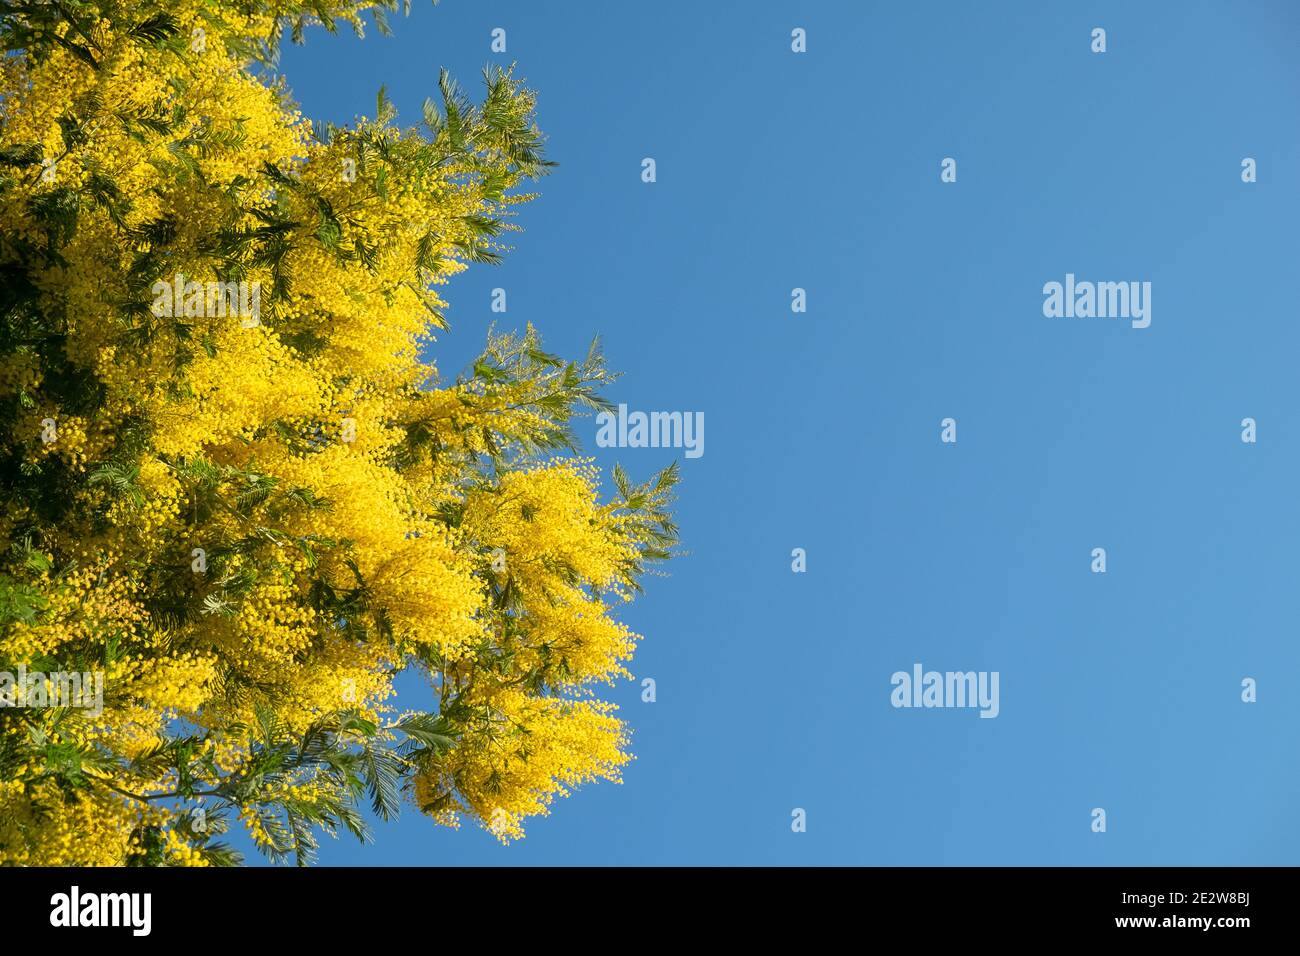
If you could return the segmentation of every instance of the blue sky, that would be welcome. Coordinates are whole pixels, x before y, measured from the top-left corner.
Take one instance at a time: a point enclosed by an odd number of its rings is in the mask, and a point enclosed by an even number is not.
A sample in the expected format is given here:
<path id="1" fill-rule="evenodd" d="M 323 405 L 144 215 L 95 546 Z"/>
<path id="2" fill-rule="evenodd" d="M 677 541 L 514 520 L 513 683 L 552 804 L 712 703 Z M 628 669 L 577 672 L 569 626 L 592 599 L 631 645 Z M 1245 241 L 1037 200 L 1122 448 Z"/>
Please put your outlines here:
<path id="1" fill-rule="evenodd" d="M 433 354 L 452 375 L 480 348 L 488 323 L 539 326 L 551 351 L 578 357 L 596 332 L 623 378 L 607 397 L 636 409 L 704 412 L 705 455 L 687 461 L 679 449 L 596 449 L 594 420 L 579 425 L 587 450 L 640 478 L 680 457 L 683 555 L 625 617 L 645 638 L 633 670 L 658 682 L 653 705 L 629 682 L 613 691 L 636 735 L 625 783 L 581 790 L 507 848 L 479 829 L 442 830 L 410 810 L 371 845 L 325 840 L 323 864 L 1295 864 L 1300 856 L 1295 542 L 1300 541 L 1300 399 L 1295 312 L 1300 8 L 1290 2 L 1008 3 L 507 3 L 419 0 L 391 38 L 310 35 L 280 65 L 306 115 L 340 123 L 371 114 L 380 83 L 411 124 L 444 65 L 474 92 L 484 63 L 513 61 L 539 95 L 539 119 L 558 169 L 542 182 L 504 266 L 473 268 L 447 288 L 452 326 Z M 890 707 L 890 675 L 919 661 L 928 669 L 1000 672 L 1000 714 Z M 1152 322 L 1044 317 L 1042 285 L 1070 274 L 1097 281 L 1151 281 Z M 491 288 L 507 289 L 509 313 L 490 313 Z M 939 442 L 944 417 L 958 420 L 957 444 Z M 1258 680 L 1258 703 L 1240 701 L 1242 678 Z M 1241 419 L 1258 420 L 1258 443 L 1241 442 Z M 940 182 L 942 158 L 958 160 L 957 183 Z M 808 52 L 790 52 L 792 28 L 807 29 Z M 1257 159 L 1258 183 L 1241 182 L 1242 158 Z M 792 288 L 807 289 L 808 312 L 791 313 Z M 507 53 L 489 51 L 492 28 L 507 30 Z M 792 548 L 807 549 L 807 573 L 791 573 Z M 1091 808 L 1106 808 L 1107 833 L 1091 832 Z M 1107 549 L 1107 573 L 1089 571 L 1094 547 Z M 1092 28 L 1107 29 L 1107 52 L 1090 52 Z M 640 181 L 645 156 L 657 160 L 657 183 Z M 791 832 L 794 807 L 807 811 L 807 833 Z"/>

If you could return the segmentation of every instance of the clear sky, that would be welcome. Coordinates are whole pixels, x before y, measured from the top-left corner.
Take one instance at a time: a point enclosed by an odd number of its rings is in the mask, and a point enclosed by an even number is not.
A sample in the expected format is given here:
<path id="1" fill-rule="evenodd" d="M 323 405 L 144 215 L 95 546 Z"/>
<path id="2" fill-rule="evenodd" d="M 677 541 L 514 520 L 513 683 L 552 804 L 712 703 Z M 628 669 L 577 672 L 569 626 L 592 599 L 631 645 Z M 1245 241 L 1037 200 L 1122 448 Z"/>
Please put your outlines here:
<path id="1" fill-rule="evenodd" d="M 477 828 L 439 829 L 413 810 L 377 831 L 376 846 L 325 839 L 323 864 L 1294 864 L 1300 861 L 1300 642 L 1297 638 L 1300 442 L 1295 231 L 1300 218 L 1300 6 L 1290 2 L 999 3 L 487 2 L 418 0 L 393 37 L 309 34 L 307 46 L 287 50 L 280 66 L 306 115 L 342 123 L 372 113 L 381 82 L 410 125 L 444 65 L 473 93 L 485 62 L 514 62 L 540 96 L 539 117 L 556 169 L 517 220 L 524 229 L 502 267 L 475 267 L 448 286 L 452 326 L 433 354 L 454 375 L 481 345 L 488 323 L 539 326 L 550 350 L 578 358 L 595 332 L 623 377 L 609 397 L 634 409 L 704 412 L 705 455 L 691 460 L 677 449 L 597 449 L 593 419 L 578 425 L 587 451 L 640 477 L 681 458 L 683 555 L 625 617 L 646 638 L 632 669 L 657 681 L 657 702 L 642 704 L 638 683 L 612 691 L 636 735 L 625 783 L 583 789 L 508 848 Z M 923 668 L 1000 673 L 1000 713 L 891 707 L 891 674 Z M 1080 280 L 1151 282 L 1149 328 L 1122 319 L 1045 317 L 1043 286 L 1072 273 Z M 507 289 L 508 314 L 491 314 L 491 288 Z M 957 420 L 957 443 L 940 442 L 940 421 Z M 490 52 L 492 28 L 506 29 L 507 53 Z M 791 312 L 792 288 L 807 290 L 807 313 Z M 791 52 L 793 28 L 807 29 L 807 53 Z M 791 572 L 793 548 L 807 549 L 807 573 Z M 657 183 L 641 182 L 642 158 L 656 159 Z M 1258 182 L 1242 183 L 1242 158 L 1256 159 Z M 957 182 L 940 182 L 943 158 L 957 160 Z M 1093 27 L 1106 29 L 1106 53 L 1091 53 Z M 1258 681 L 1258 702 L 1241 701 L 1245 677 Z M 1096 547 L 1107 549 L 1107 573 L 1090 571 Z M 806 810 L 807 832 L 791 832 L 792 809 Z M 1257 420 L 1257 442 L 1241 441 L 1244 417 Z M 1106 810 L 1107 832 L 1092 832 L 1092 809 Z"/>

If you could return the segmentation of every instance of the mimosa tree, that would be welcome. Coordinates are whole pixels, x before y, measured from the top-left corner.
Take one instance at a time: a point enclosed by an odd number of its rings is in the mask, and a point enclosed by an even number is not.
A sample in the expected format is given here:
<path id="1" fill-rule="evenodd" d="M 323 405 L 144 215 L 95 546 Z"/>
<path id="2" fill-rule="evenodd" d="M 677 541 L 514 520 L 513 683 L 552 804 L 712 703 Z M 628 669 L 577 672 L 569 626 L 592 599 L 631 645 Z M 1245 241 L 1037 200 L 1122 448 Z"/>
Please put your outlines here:
<path id="1" fill-rule="evenodd" d="M 578 362 L 547 354 L 533 329 L 490 335 L 482 356 L 454 382 L 441 379 L 429 357 L 433 332 L 444 327 L 442 288 L 460 270 L 497 259 L 525 184 L 546 170 L 531 94 L 511 72 L 488 71 L 477 104 L 444 75 L 417 128 L 403 129 L 381 90 L 374 115 L 345 128 L 309 124 L 268 71 L 283 32 L 383 20 L 386 5 L 333 0 L 0 0 L 0 415 L 0 673 L 0 822 L 0 864 L 224 864 L 238 861 L 220 834 L 241 824 L 273 859 L 310 860 L 320 832 L 366 834 L 365 805 L 385 819 L 406 800 L 441 824 L 475 820 L 504 840 L 522 835 L 522 822 L 580 783 L 616 779 L 629 756 L 627 727 L 593 689 L 624 676 L 638 638 L 613 613 L 676 540 L 668 510 L 674 469 L 635 487 L 617 468 L 606 499 L 591 460 L 578 457 L 570 427 L 575 414 L 605 406 L 599 392 L 610 380 L 596 345 Z M 60 698 L 54 683 L 70 674 L 102 676 L 102 708 Z M 414 668 L 428 678 L 423 699 L 396 701 L 393 679 Z"/>

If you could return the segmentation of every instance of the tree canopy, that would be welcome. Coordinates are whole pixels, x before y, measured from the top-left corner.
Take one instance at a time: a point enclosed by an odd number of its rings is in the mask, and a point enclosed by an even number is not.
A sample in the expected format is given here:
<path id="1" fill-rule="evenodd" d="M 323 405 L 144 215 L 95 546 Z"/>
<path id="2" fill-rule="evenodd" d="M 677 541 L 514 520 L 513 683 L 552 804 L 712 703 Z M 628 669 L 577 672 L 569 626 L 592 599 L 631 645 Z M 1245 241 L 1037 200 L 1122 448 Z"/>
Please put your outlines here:
<path id="1" fill-rule="evenodd" d="M 407 801 L 442 825 L 474 820 L 505 841 L 577 784 L 617 778 L 628 759 L 629 730 L 596 691 L 627 672 L 638 638 L 615 616 L 652 563 L 668 557 L 677 536 L 669 511 L 675 468 L 637 485 L 615 467 L 610 495 L 570 430 L 575 416 L 606 406 L 600 391 L 612 381 L 597 344 L 578 362 L 547 353 L 535 329 L 490 333 L 483 354 L 454 381 L 441 378 L 430 357 L 434 332 L 445 327 L 443 287 L 460 270 L 497 261 L 530 183 L 548 169 L 530 90 L 509 70 L 486 70 L 481 95 L 471 99 L 444 73 L 417 126 L 404 129 L 381 89 L 373 115 L 345 127 L 308 122 L 270 68 L 286 31 L 296 41 L 311 24 L 384 27 L 391 3 L 176 0 L 0 0 L 0 537 L 0 673 L 28 675 L 0 689 L 0 863 L 46 865 L 233 864 L 239 859 L 221 835 L 241 825 L 273 860 L 310 861 L 321 833 L 367 835 L 366 806 L 385 819 Z M 32 705 L 33 679 L 67 673 L 103 675 L 103 706 Z M 412 669 L 428 678 L 424 699 L 396 701 L 394 680 Z"/>

